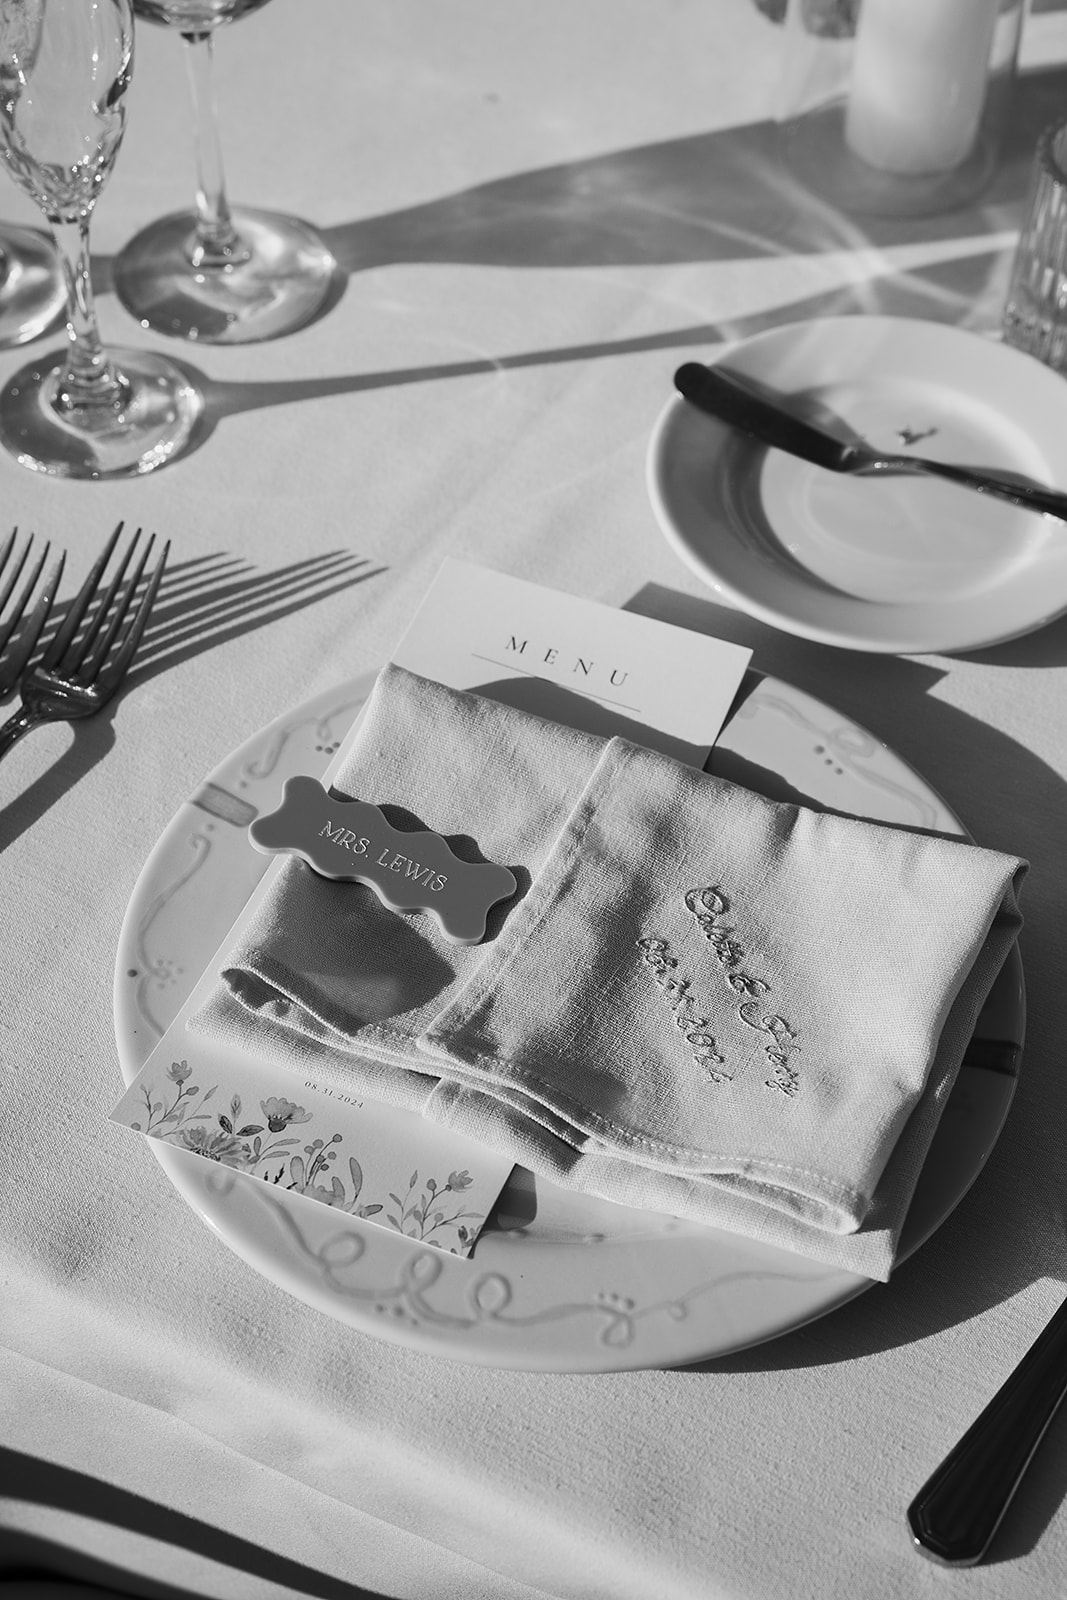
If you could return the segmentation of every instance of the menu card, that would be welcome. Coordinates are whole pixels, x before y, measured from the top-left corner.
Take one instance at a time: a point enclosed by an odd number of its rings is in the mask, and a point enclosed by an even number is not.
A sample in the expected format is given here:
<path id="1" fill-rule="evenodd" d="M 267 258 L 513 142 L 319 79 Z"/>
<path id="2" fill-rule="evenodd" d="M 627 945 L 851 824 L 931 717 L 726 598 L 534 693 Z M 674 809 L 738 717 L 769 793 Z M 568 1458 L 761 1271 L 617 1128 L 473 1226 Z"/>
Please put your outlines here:
<path id="1" fill-rule="evenodd" d="M 508 1158 L 417 1115 L 320 1083 L 313 1072 L 251 1059 L 186 1027 L 217 984 L 219 969 L 236 939 L 237 929 L 268 892 L 283 861 L 274 860 L 173 1022 L 111 1114 L 111 1120 L 146 1137 L 270 1184 L 277 1194 L 322 1204 L 454 1254 L 468 1255 L 513 1166 Z M 551 590 L 460 561 L 448 560 L 393 655 L 395 663 L 454 688 L 475 691 L 547 718 L 608 736 L 619 734 L 701 766 L 725 721 L 751 652 L 674 626 Z M 327 786 L 359 733 L 356 724 L 322 776 Z M 351 893 L 374 892 L 353 883 Z"/>
<path id="2" fill-rule="evenodd" d="M 752 655 L 749 649 L 664 622 L 557 591 L 450 557 L 443 565 L 391 658 L 398 666 L 456 689 L 472 691 L 543 717 L 606 737 L 623 736 L 701 768 L 722 728 Z"/>

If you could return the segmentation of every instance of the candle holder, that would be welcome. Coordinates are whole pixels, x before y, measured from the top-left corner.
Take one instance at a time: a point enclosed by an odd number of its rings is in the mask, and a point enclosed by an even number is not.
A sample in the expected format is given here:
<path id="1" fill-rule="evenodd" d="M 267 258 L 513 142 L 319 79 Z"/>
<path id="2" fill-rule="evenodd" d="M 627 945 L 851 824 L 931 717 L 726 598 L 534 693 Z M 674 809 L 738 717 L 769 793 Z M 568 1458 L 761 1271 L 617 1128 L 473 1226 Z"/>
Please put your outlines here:
<path id="1" fill-rule="evenodd" d="M 798 177 L 846 211 L 887 216 L 928 215 L 961 205 L 980 194 L 993 174 L 1013 89 L 1026 0 L 788 0 L 783 25 L 783 63 L 777 112 L 786 162 Z"/>

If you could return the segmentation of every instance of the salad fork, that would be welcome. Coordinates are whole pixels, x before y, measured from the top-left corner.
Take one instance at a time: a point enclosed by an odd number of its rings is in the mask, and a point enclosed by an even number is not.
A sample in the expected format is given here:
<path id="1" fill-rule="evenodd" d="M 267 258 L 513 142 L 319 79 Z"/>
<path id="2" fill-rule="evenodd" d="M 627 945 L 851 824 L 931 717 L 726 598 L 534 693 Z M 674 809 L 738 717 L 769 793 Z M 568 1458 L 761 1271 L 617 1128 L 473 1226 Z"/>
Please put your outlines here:
<path id="1" fill-rule="evenodd" d="M 120 522 L 107 542 L 43 657 L 25 673 L 20 684 L 22 707 L 0 727 L 0 758 L 30 729 L 46 721 L 76 721 L 99 712 L 111 699 L 126 675 L 144 631 L 163 573 L 169 549 L 168 540 L 145 585 L 135 610 L 130 611 L 156 539 L 150 535 L 127 579 L 127 572 L 143 530 L 137 529 L 104 593 L 103 575 L 124 526 Z M 88 616 L 83 633 L 78 631 Z"/>
<path id="2" fill-rule="evenodd" d="M 15 590 L 27 567 L 34 538 L 32 533 L 19 554 L 14 554 L 18 530 L 14 528 L 0 550 L 0 644 L 0 699 L 4 699 L 13 691 L 30 660 L 52 607 L 64 569 L 65 552 L 61 552 L 37 594 L 36 600 L 12 648 L 8 649 L 25 614 L 39 582 L 51 549 L 47 541 L 16 595 Z"/>

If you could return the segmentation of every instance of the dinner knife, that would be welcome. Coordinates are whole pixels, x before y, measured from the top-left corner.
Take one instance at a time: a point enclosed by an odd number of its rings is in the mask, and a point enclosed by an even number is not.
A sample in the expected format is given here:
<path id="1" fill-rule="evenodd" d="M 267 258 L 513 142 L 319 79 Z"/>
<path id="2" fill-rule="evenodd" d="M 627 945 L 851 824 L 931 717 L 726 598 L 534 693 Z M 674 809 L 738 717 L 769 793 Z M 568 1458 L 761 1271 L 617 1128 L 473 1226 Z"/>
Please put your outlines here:
<path id="1" fill-rule="evenodd" d="M 947 1566 L 973 1566 L 982 1560 L 1037 1448 L 1067 1393 L 1067 1305 L 1065 1301 L 988 1405 L 922 1487 L 908 1508 L 907 1520 L 917 1551 Z"/>
<path id="2" fill-rule="evenodd" d="M 933 475 L 1067 522 L 1067 494 L 1022 480 L 1018 481 L 967 467 L 911 455 L 883 453 L 861 441 L 846 442 L 801 418 L 719 364 L 709 366 L 691 361 L 680 366 L 674 376 L 675 387 L 692 405 L 768 445 L 831 471 L 844 474 L 909 473 Z"/>

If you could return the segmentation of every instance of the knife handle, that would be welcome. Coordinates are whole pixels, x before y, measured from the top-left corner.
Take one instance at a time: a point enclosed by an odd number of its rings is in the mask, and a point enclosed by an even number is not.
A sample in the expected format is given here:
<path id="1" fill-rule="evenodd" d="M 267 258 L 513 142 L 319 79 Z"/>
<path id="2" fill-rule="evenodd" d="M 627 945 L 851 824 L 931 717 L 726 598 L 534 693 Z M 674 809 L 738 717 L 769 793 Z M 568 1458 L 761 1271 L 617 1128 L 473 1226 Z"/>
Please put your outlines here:
<path id="1" fill-rule="evenodd" d="M 973 1566 L 981 1560 L 1039 1444 L 1067 1392 L 1067 1305 L 1065 1301 L 984 1411 L 930 1477 L 907 1509 L 907 1520 L 918 1551 L 947 1566 Z"/>

